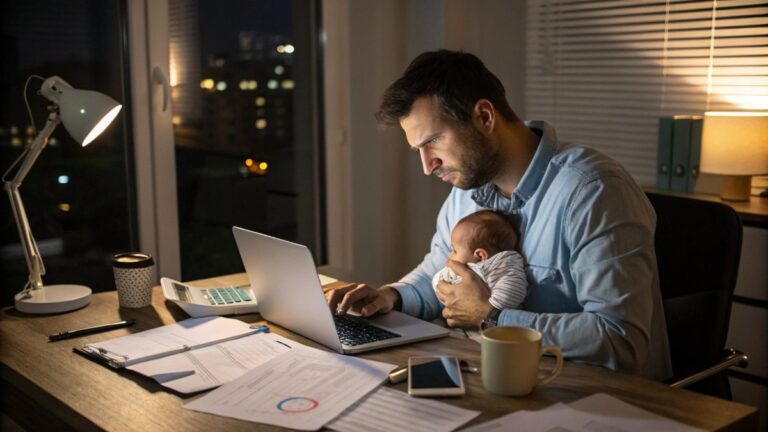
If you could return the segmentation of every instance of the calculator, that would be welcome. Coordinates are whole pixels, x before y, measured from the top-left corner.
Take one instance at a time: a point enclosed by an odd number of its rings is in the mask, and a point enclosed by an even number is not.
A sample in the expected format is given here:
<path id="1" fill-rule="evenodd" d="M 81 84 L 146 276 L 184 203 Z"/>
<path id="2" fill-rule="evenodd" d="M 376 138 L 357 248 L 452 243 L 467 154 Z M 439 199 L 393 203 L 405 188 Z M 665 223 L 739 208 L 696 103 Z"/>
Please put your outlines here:
<path id="1" fill-rule="evenodd" d="M 205 288 L 192 286 L 163 276 L 160 281 L 165 298 L 177 304 L 188 314 L 192 317 L 257 313 L 258 307 L 256 299 L 248 285 L 236 286 L 210 287 Z"/>

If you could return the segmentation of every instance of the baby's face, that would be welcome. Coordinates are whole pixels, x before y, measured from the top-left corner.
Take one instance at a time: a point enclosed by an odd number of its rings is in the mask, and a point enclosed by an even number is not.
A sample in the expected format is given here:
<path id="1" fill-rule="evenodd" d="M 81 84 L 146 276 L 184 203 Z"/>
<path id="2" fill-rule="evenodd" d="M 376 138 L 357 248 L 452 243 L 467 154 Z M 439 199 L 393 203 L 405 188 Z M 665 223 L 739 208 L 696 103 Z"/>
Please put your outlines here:
<path id="1" fill-rule="evenodd" d="M 480 258 L 474 255 L 474 251 L 469 246 L 470 229 L 468 229 L 467 224 L 458 224 L 454 229 L 451 235 L 451 246 L 452 248 L 450 256 L 450 260 L 458 261 L 465 264 L 468 263 L 475 263 L 480 261 Z"/>

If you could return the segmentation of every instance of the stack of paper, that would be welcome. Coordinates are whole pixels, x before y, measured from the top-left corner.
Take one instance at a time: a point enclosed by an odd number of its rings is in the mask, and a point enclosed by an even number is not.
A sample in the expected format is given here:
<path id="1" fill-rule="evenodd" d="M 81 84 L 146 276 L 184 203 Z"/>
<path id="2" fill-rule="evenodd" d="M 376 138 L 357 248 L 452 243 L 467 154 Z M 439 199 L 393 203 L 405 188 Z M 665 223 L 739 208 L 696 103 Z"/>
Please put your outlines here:
<path id="1" fill-rule="evenodd" d="M 468 410 L 435 400 L 424 398 L 414 398 L 403 392 L 383 387 L 357 402 L 333 421 L 326 425 L 328 428 L 342 432 L 372 431 L 383 432 L 418 432 L 422 431 L 441 432 L 450 432 L 479 415 L 479 411 Z"/>
<path id="2" fill-rule="evenodd" d="M 176 323 L 97 343 L 89 344 L 82 347 L 83 351 L 95 357 L 101 357 L 114 367 L 124 367 L 141 362 L 163 357 L 190 350 L 200 348 L 221 342 L 238 338 L 252 334 L 253 331 L 248 324 L 238 320 L 219 317 L 202 317 L 189 319 Z"/>
<path id="3" fill-rule="evenodd" d="M 276 334 L 260 333 L 181 353 L 135 364 L 127 368 L 152 378 L 164 386 L 182 393 L 190 393 L 210 389 L 231 381 L 280 354 L 291 349 L 293 342 Z"/>
<path id="4" fill-rule="evenodd" d="M 261 333 L 265 327 L 252 328 L 249 324 L 234 319 L 219 317 L 203 317 L 189 319 L 176 323 L 105 341 L 77 347 L 75 351 L 99 362 L 115 368 L 126 368 L 150 377 L 165 386 L 182 393 L 189 393 L 210 389 L 230 381 L 291 348 L 295 343 L 276 334 Z"/>
<path id="5" fill-rule="evenodd" d="M 318 430 L 357 401 L 380 385 L 397 365 L 370 361 L 299 346 L 278 356 L 231 382 L 186 405 L 187 409 L 256 422 L 303 430 Z"/>
<path id="6" fill-rule="evenodd" d="M 582 432 L 636 432 L 655 431 L 662 432 L 669 431 L 692 432 L 701 430 L 667 418 L 657 415 L 636 407 L 606 394 L 595 394 L 567 405 L 562 403 L 558 403 L 539 411 L 518 411 L 477 426 L 463 430 L 467 432 L 484 432 L 518 430 L 533 432 L 567 431 Z"/>

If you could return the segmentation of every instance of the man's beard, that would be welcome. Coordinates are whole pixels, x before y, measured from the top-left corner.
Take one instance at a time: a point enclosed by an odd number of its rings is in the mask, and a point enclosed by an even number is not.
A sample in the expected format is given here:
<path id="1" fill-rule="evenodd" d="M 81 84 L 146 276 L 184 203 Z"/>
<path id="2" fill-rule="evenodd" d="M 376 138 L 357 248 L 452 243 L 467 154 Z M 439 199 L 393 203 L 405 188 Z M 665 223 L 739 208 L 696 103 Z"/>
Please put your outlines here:
<path id="1" fill-rule="evenodd" d="M 454 172 L 458 173 L 459 177 L 454 186 L 465 190 L 479 187 L 489 182 L 498 174 L 500 166 L 500 159 L 498 156 L 498 152 L 493 149 L 491 144 L 486 137 L 481 134 L 472 124 L 462 130 L 462 140 L 464 143 L 461 160 L 461 166 L 457 168 L 452 168 L 448 167 L 439 169 L 433 173 L 439 177 L 447 173 Z"/>

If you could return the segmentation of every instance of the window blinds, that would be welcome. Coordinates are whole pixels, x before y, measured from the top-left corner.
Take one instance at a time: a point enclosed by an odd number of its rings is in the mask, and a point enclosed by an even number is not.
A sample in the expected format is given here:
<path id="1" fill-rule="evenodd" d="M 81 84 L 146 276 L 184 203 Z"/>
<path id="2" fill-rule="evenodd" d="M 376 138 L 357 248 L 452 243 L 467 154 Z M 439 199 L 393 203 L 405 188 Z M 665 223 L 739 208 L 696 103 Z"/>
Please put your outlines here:
<path id="1" fill-rule="evenodd" d="M 768 110 L 768 2 L 764 0 L 677 1 L 651 0 L 527 0 L 527 49 L 526 118 L 550 121 L 555 126 L 561 139 L 595 147 L 620 161 L 641 185 L 654 185 L 658 117 L 676 114 L 702 114 L 706 111 L 725 110 Z"/>

